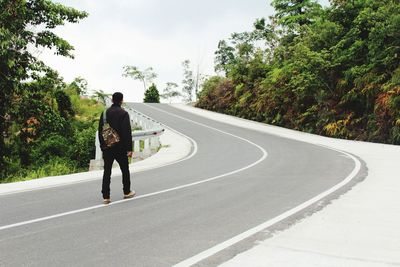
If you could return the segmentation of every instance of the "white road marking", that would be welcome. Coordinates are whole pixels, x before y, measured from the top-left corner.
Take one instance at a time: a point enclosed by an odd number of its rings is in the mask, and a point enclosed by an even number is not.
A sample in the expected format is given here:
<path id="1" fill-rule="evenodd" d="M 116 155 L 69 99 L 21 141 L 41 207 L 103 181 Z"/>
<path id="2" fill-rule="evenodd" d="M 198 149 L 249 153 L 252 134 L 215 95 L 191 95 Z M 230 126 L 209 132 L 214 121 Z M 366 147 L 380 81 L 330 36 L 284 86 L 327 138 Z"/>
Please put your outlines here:
<path id="1" fill-rule="evenodd" d="M 332 148 L 322 145 L 317 145 L 323 147 L 342 153 L 353 160 L 355 162 L 355 166 L 351 173 L 341 182 L 331 188 L 327 190 L 307 201 L 277 216 L 259 225 L 231 238 L 204 251 L 173 266 L 176 267 L 182 267 L 191 266 L 233 245 L 283 220 L 312 205 L 341 188 L 350 182 L 357 175 L 361 168 L 361 162 L 351 154 Z"/>
<path id="2" fill-rule="evenodd" d="M 116 201 L 112 202 L 107 205 L 98 205 L 80 209 L 48 216 L 35 219 L 12 224 L 3 226 L 0 227 L 0 231 L 21 226 L 35 223 L 49 220 L 83 212 L 93 210 L 126 202 L 130 201 L 149 197 L 157 195 L 190 187 L 209 182 L 243 171 L 252 167 L 258 164 L 264 160 L 268 155 L 266 150 L 260 146 L 254 143 L 249 140 L 235 135 L 215 128 L 186 118 L 180 116 L 157 108 L 149 106 L 149 107 L 160 111 L 176 117 L 190 122 L 222 133 L 236 138 L 246 142 L 260 149 L 263 155 L 256 161 L 246 166 L 227 173 L 216 176 L 191 183 L 171 188 L 135 197 L 135 198 Z M 194 141 L 195 147 L 195 152 L 197 152 L 197 143 L 193 139 L 189 138 L 189 139 Z M 180 161 L 187 160 L 186 158 Z M 193 154 L 189 157 L 191 157 L 195 154 Z"/>

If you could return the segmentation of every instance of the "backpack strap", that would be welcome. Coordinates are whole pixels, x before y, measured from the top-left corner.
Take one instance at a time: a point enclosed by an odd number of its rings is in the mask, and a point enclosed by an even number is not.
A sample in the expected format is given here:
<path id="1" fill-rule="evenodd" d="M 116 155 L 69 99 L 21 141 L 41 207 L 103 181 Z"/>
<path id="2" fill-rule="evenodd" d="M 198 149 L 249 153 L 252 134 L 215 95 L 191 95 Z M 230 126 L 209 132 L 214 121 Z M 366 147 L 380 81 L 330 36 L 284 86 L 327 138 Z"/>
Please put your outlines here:
<path id="1" fill-rule="evenodd" d="M 107 108 L 105 111 L 104 109 L 103 116 L 103 124 L 106 124 L 107 123 L 106 114 Z"/>

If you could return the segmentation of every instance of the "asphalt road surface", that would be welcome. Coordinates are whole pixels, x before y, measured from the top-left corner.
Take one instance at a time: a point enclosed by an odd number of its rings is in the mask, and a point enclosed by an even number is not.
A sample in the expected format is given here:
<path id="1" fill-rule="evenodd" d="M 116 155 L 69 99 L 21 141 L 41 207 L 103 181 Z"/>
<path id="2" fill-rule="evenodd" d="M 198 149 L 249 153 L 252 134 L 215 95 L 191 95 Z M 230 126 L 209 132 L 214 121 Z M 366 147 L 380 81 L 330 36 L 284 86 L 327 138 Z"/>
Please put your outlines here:
<path id="1" fill-rule="evenodd" d="M 319 146 L 291 140 L 214 121 L 161 104 L 156 105 L 130 104 L 137 110 L 178 131 L 193 139 L 193 147 L 190 158 L 175 164 L 135 174 L 131 179 L 138 196 L 130 201 L 118 201 L 122 199 L 121 177 L 113 178 L 111 196 L 115 204 L 103 207 L 100 191 L 101 180 L 0 196 L 0 266 L 172 266 L 271 219 L 327 190 L 342 181 L 355 167 L 355 161 L 342 153 Z M 219 264 L 218 255 L 213 255 L 213 260 L 207 259 L 203 265 Z M 236 252 L 230 247 L 229 255 L 233 256 Z M 240 242 L 234 246 L 236 250 L 241 247 Z M 64 212 L 62 216 L 50 217 Z"/>

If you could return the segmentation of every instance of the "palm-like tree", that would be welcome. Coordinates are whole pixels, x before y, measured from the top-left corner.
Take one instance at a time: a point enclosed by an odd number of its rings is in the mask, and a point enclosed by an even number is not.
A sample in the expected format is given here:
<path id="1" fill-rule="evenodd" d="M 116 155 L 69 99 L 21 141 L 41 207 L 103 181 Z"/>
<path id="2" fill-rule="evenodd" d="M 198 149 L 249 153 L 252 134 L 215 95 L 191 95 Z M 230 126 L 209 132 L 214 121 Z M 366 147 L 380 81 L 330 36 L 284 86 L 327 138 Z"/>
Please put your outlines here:
<path id="1" fill-rule="evenodd" d="M 107 105 L 107 98 L 112 95 L 107 93 L 106 93 L 102 90 L 97 90 L 99 91 L 95 91 L 92 97 L 98 101 L 104 104 L 105 105 Z"/>

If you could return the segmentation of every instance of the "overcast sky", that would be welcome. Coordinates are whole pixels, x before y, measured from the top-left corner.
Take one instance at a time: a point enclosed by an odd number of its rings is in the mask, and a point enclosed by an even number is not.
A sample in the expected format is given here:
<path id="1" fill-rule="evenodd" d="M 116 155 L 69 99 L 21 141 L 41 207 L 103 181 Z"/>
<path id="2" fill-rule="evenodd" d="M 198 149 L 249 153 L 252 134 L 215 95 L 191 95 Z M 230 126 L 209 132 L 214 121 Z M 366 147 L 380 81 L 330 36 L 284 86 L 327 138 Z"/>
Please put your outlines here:
<path id="1" fill-rule="evenodd" d="M 75 60 L 52 55 L 49 51 L 43 51 L 41 57 L 47 64 L 56 69 L 67 82 L 71 82 L 74 78 L 80 76 L 88 80 L 90 90 L 102 90 L 109 93 L 117 91 L 124 93 L 125 101 L 142 102 L 144 90 L 142 84 L 130 78 L 122 77 L 123 65 L 134 65 L 142 69 L 152 66 L 159 77 L 155 81 L 160 92 L 165 86 L 165 82 L 177 82 L 180 86 L 182 79 L 182 60 L 189 59 L 193 64 L 193 68 L 199 64 L 201 73 L 208 75 L 213 75 L 214 55 L 219 40 L 228 39 L 231 33 L 251 30 L 254 21 L 258 18 L 267 17 L 273 14 L 273 9 L 270 5 L 271 0 L 204 0 L 200 1 L 188 0 L 118 0 L 114 1 L 102 0 L 58 0 L 57 2 L 88 12 L 90 16 L 76 24 L 68 24 L 57 29 L 57 33 L 75 47 Z"/>

